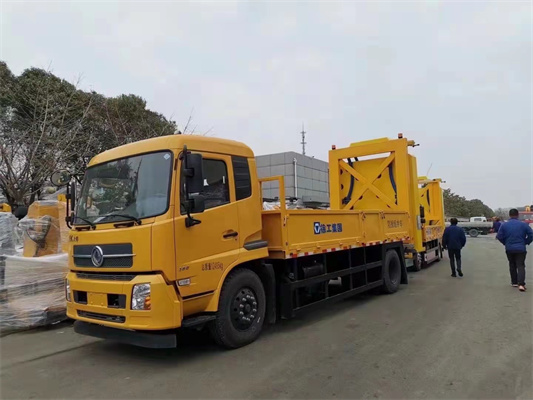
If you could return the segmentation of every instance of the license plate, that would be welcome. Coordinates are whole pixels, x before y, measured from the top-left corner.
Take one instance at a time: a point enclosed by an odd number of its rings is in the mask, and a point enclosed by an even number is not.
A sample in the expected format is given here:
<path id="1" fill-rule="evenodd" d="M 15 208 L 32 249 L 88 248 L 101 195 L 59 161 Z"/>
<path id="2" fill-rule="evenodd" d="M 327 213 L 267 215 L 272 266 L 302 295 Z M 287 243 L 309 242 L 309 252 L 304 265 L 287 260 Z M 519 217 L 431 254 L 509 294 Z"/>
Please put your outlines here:
<path id="1" fill-rule="evenodd" d="M 89 305 L 102 306 L 107 306 L 107 294 L 103 293 L 90 293 L 89 291 L 88 296 L 88 303 Z"/>

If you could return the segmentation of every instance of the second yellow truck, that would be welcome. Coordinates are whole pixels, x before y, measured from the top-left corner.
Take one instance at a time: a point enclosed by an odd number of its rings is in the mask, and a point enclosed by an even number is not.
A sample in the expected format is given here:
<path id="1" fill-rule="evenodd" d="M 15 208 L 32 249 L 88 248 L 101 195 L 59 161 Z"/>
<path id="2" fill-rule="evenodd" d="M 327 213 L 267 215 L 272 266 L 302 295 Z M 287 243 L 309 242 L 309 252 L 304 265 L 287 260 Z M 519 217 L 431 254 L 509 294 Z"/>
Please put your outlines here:
<path id="1" fill-rule="evenodd" d="M 76 320 L 75 330 L 80 333 L 147 347 L 175 347 L 176 329 L 184 327 L 208 327 L 219 344 L 229 348 L 239 347 L 256 340 L 265 324 L 371 289 L 394 294 L 402 283 L 407 283 L 406 259 L 416 259 L 434 245 L 430 230 L 424 233 L 422 228 L 429 220 L 421 215 L 419 184 L 415 159 L 407 150 L 415 143 L 402 137 L 393 140 L 381 139 L 331 150 L 329 154 L 331 210 L 290 210 L 285 206 L 283 177 L 257 179 L 255 157 L 249 147 L 237 142 L 198 136 L 172 135 L 130 144 L 107 151 L 93 158 L 85 174 L 80 196 L 69 222 L 73 226 L 70 233 L 69 270 L 65 290 L 68 317 Z M 266 181 L 279 182 L 280 210 L 263 211 L 261 185 Z"/>

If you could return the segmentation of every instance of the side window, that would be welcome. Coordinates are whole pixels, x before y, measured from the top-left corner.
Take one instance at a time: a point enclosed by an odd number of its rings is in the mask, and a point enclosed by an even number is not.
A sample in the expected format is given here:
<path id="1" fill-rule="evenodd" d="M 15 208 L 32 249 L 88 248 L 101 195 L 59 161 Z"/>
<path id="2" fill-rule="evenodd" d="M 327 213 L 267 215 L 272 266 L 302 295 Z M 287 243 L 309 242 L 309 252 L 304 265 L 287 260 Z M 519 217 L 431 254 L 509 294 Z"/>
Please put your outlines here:
<path id="1" fill-rule="evenodd" d="M 226 163 L 221 160 L 209 159 L 203 158 L 204 187 L 200 194 L 205 197 L 205 209 L 212 208 L 226 204 L 230 202 L 228 176 Z M 181 191 L 180 195 L 182 199 L 185 195 L 183 181 L 184 183 L 183 171 L 181 174 L 181 183 L 180 187 Z M 181 214 L 185 213 L 184 207 L 181 205 Z"/>
<path id="2" fill-rule="evenodd" d="M 237 201 L 251 196 L 251 183 L 250 172 L 249 168 L 248 161 L 245 157 L 240 157 L 232 156 L 232 162 L 234 174 L 236 197 Z"/>

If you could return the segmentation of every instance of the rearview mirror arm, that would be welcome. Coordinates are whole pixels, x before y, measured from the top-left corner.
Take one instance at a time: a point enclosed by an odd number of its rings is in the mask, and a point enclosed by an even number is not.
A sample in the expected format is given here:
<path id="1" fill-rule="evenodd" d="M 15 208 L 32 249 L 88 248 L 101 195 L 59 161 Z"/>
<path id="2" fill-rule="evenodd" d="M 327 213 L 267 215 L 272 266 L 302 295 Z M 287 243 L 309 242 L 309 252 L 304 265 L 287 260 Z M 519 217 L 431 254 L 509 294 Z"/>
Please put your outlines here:
<path id="1" fill-rule="evenodd" d="M 71 221 L 72 221 L 71 215 L 69 211 L 70 209 L 71 194 L 70 191 L 70 184 L 67 184 L 66 187 L 66 196 L 65 194 L 66 200 L 66 213 L 65 220 L 66 224 L 69 229 L 72 229 Z"/>
<path id="2" fill-rule="evenodd" d="M 189 196 L 189 193 L 187 185 L 187 181 L 186 178 L 184 182 L 185 188 L 185 194 L 186 198 L 185 203 L 185 208 L 187 216 L 185 220 L 185 226 L 188 228 L 201 223 L 201 221 L 193 217 L 190 212 L 191 208 L 191 200 Z M 188 155 L 187 145 L 183 145 L 182 158 L 184 165 L 184 171 L 188 172 L 187 153 Z"/>

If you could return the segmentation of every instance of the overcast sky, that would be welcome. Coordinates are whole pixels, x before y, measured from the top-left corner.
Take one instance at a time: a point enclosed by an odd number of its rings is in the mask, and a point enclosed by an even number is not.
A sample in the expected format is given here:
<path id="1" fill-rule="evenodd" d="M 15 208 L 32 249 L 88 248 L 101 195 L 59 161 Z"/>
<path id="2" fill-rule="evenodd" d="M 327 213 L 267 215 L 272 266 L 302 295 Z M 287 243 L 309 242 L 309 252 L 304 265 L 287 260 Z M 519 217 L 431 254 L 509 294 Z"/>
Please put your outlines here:
<path id="1" fill-rule="evenodd" d="M 469 198 L 479 198 L 492 207 L 533 204 L 532 83 L 532 6 L 529 1 L 475 2 L 285 2 L 269 3 L 205 2 L 201 3 L 167 2 L 10 2 L 2 1 L 1 57 L 17 75 L 30 66 L 51 68 L 55 74 L 72 82 L 82 73 L 84 90 L 90 88 L 109 96 L 132 92 L 146 99 L 149 107 L 184 125 L 192 109 L 197 131 L 245 142 L 258 154 L 300 150 L 300 126 L 305 123 L 309 154 L 326 161 L 330 145 L 345 146 L 352 142 L 381 137 L 395 137 L 399 131 L 421 144 L 413 152 L 418 158 L 419 173 L 444 178 L 453 191 Z"/>

